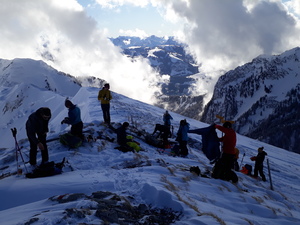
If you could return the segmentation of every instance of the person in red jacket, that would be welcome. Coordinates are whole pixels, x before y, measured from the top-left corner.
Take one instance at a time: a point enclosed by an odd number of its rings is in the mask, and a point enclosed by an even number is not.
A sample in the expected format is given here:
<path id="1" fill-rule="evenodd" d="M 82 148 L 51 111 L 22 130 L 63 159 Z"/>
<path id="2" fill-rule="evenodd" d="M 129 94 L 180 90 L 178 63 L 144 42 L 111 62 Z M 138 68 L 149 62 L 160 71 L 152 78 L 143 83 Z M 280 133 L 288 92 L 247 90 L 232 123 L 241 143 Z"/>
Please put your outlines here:
<path id="1" fill-rule="evenodd" d="M 225 122 L 224 122 L 223 126 L 217 125 L 215 125 L 215 128 L 219 130 L 223 133 L 223 136 L 218 140 L 223 143 L 222 148 L 222 155 L 220 160 L 221 160 L 223 167 L 223 169 L 226 177 L 226 174 L 230 174 L 231 170 L 232 166 L 233 167 L 235 155 L 236 153 L 235 146 L 236 148 L 236 133 L 232 128 L 232 123 L 231 123 L 227 121 Z"/>

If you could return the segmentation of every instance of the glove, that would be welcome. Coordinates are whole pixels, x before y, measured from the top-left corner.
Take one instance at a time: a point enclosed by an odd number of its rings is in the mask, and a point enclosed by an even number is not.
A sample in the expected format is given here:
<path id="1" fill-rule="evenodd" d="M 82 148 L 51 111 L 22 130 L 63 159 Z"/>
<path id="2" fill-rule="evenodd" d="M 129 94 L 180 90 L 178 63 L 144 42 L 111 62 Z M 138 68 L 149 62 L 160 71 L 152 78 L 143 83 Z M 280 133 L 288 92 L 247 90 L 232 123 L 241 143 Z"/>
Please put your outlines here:
<path id="1" fill-rule="evenodd" d="M 61 121 L 61 124 L 66 123 L 68 123 L 66 122 L 70 119 L 67 117 L 65 117 L 64 120 Z"/>
<path id="2" fill-rule="evenodd" d="M 44 146 L 40 141 L 37 145 L 40 150 L 43 151 L 44 150 Z"/>

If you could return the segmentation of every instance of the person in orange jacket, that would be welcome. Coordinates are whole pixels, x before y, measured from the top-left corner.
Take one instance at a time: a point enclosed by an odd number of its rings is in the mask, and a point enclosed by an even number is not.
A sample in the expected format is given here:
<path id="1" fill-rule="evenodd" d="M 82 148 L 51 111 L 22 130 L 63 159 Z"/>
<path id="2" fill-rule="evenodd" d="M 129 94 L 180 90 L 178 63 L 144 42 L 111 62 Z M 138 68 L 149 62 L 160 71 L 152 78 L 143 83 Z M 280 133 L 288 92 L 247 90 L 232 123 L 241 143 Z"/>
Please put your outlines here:
<path id="1" fill-rule="evenodd" d="M 230 174 L 231 169 L 233 168 L 234 160 L 234 159 L 236 155 L 236 141 L 237 141 L 236 137 L 236 133 L 232 127 L 232 123 L 231 123 L 227 121 L 223 123 L 223 126 L 217 125 L 215 125 L 215 128 L 221 131 L 224 135 L 220 138 L 219 137 L 219 141 L 223 143 L 222 150 L 222 155 L 220 159 L 222 163 L 225 174 Z"/>

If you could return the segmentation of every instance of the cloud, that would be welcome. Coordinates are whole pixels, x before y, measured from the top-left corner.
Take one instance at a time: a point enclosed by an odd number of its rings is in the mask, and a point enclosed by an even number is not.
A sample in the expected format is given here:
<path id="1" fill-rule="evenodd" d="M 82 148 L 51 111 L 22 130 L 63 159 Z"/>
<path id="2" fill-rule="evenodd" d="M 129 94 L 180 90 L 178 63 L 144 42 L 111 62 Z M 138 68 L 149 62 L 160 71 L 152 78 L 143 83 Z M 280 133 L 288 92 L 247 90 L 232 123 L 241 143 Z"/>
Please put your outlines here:
<path id="1" fill-rule="evenodd" d="M 92 75 L 106 80 L 111 83 L 112 90 L 139 100 L 150 102 L 154 92 L 159 91 L 157 85 L 161 80 L 145 60 L 137 59 L 133 62 L 121 54 L 119 49 L 112 44 L 107 38 L 109 30 L 105 29 L 100 30 L 96 21 L 87 15 L 83 8 L 74 0 L 41 0 L 37 1 L 25 0 L 0 0 L 1 5 L 0 12 L 0 27 L 1 31 L 0 42 L 1 51 L 0 58 L 25 58 L 42 59 L 57 69 L 76 76 L 83 76 Z M 164 18 L 175 23 L 185 24 L 181 32 L 177 33 L 179 38 L 190 46 L 190 50 L 201 64 L 201 78 L 204 73 L 211 76 L 212 81 L 208 82 L 199 81 L 199 89 L 212 87 L 216 79 L 222 74 L 220 70 L 226 71 L 249 61 L 261 54 L 276 54 L 300 45 L 299 32 L 299 0 L 291 0 L 285 3 L 286 7 L 277 0 L 238 0 L 234 1 L 226 0 L 146 0 L 142 1 L 130 0 L 96 0 L 102 7 L 113 8 L 127 4 L 138 7 L 154 6 Z M 140 28 L 135 30 L 123 30 L 124 34 L 145 35 L 144 31 Z"/>
<path id="2" fill-rule="evenodd" d="M 141 30 L 137 28 L 134 30 L 126 30 L 120 29 L 119 32 L 122 36 L 134 36 L 143 38 L 151 36 L 144 31 L 145 30 Z"/>
<path id="3" fill-rule="evenodd" d="M 188 44 L 190 50 L 196 57 L 201 66 L 200 68 L 201 72 L 211 76 L 213 80 L 211 86 L 212 88 L 214 83 L 222 73 L 250 61 L 254 58 L 261 54 L 277 54 L 294 47 L 300 44 L 299 35 L 298 21 L 287 12 L 285 7 L 278 0 L 238 0 L 234 1 L 226 0 L 179 0 L 175 1 L 169 0 L 162 0 L 163 4 L 166 8 L 166 12 L 172 11 L 171 15 L 175 15 L 185 22 L 185 28 L 178 37 Z M 205 86 L 202 80 L 199 80 L 198 88 Z M 298 5 L 298 0 L 293 3 Z"/>
<path id="4" fill-rule="evenodd" d="M 299 19 L 300 19 L 300 1 L 298 0 L 291 0 L 284 2 L 284 4 L 288 9 L 291 13 L 291 14 Z"/>
<path id="5" fill-rule="evenodd" d="M 175 11 L 177 15 L 183 18 L 187 21 L 182 37 L 190 46 L 194 51 L 199 62 L 203 63 L 203 69 L 212 71 L 218 69 L 230 69 L 240 64 L 248 61 L 260 54 L 272 54 L 281 52 L 286 50 L 290 47 L 294 47 L 296 43 L 289 43 L 290 37 L 297 37 L 300 31 L 296 29 L 296 22 L 279 3 L 268 1 L 256 1 L 257 4 L 247 5 L 247 1 L 241 1 L 193 0 L 185 1 L 181 0 L 175 2 L 169 1 L 169 6 Z"/>
<path id="6" fill-rule="evenodd" d="M 1 50 L 0 54 L 0 58 L 10 59 L 17 58 L 27 58 L 40 59 L 45 61 L 57 69 L 75 76 L 83 76 L 92 75 L 107 80 L 111 85 L 111 90 L 145 102 L 152 102 L 153 93 L 160 90 L 156 83 L 160 80 L 158 74 L 154 73 L 148 63 L 141 59 L 133 62 L 129 59 L 121 54 L 119 49 L 112 44 L 107 38 L 107 30 L 99 30 L 96 21 L 86 15 L 81 6 L 74 0 L 41 0 L 37 1 L 25 0 L 20 1 L 16 0 L 5 1 L 1 0 L 0 16 L 2 16 L 0 26 L 1 30 L 0 43 Z"/>
<path id="7" fill-rule="evenodd" d="M 150 1 L 146 0 L 139 1 L 135 0 L 96 0 L 96 2 L 100 5 L 105 8 L 110 8 L 110 9 L 125 5 L 126 4 L 130 4 L 135 6 L 144 7 L 148 5 Z"/>

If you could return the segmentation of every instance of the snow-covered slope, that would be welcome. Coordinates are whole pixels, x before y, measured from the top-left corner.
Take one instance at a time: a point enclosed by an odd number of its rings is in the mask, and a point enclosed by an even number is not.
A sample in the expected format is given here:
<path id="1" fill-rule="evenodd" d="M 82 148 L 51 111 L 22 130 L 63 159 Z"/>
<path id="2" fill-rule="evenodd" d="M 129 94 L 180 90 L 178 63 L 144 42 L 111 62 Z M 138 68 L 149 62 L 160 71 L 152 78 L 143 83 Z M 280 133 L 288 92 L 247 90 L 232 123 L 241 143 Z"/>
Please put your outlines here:
<path id="1" fill-rule="evenodd" d="M 123 224 L 151 224 L 150 219 L 161 219 L 157 224 L 170 224 L 169 218 L 172 214 L 173 224 L 212 224 L 276 224 L 298 224 L 300 220 L 300 200 L 299 155 L 267 144 L 238 135 L 237 146 L 241 152 L 239 162 L 253 164 L 249 157 L 257 154 L 257 148 L 263 146 L 268 154 L 272 176 L 274 190 L 270 189 L 269 176 L 266 183 L 237 172 L 240 181 L 236 185 L 226 181 L 201 177 L 189 172 L 190 166 L 199 166 L 202 172 L 213 168 L 200 150 L 201 137 L 190 133 L 189 152 L 188 158 L 174 157 L 157 153 L 156 148 L 145 143 L 142 138 L 135 136 L 144 151 L 123 153 L 115 149 L 117 143 L 101 139 L 91 142 L 86 142 L 77 149 L 70 149 L 61 145 L 59 141 L 53 141 L 48 143 L 50 159 L 59 162 L 65 156 L 68 162 L 63 174 L 45 178 L 29 179 L 22 176 L 13 175 L 0 180 L 1 203 L 0 208 L 0 224 L 10 225 L 21 224 L 92 224 L 108 223 Z M 113 92 L 113 99 L 111 103 L 111 117 L 115 127 L 125 121 L 129 121 L 131 125 L 129 132 L 135 134 L 136 128 L 152 133 L 156 123 L 161 123 L 164 110 L 126 97 Z M 63 101 L 67 96 L 55 96 L 56 102 L 43 90 L 37 88 L 35 92 L 23 92 L 28 102 L 46 98 L 43 104 L 32 104 L 28 110 L 24 110 L 25 105 L 20 104 L 14 109 L 20 112 L 17 125 L 13 121 L 7 125 L 7 130 L 14 126 L 19 130 L 17 136 L 26 162 L 28 160 L 29 142 L 21 136 L 25 134 L 22 128 L 27 118 L 27 114 L 41 106 L 47 106 L 54 110 L 50 125 L 49 139 L 67 131 L 71 128 L 59 123 L 67 114 Z M 68 97 L 80 107 L 85 130 L 95 138 L 100 133 L 115 139 L 117 135 L 102 124 L 102 112 L 97 98 L 98 88 L 82 87 L 75 94 Z M 0 151 L 0 174 L 12 173 L 16 171 L 15 151 L 12 146 Z M 183 116 L 170 112 L 173 117 L 173 124 L 175 134 Z M 186 117 L 192 129 L 204 127 L 208 125 Z M 12 136 L 1 140 L 1 144 L 9 145 L 14 142 Z M 125 220 L 134 213 L 132 209 L 136 211 L 134 221 Z M 157 215 L 169 215 L 163 219 Z M 21 167 L 25 172 L 25 167 L 21 163 Z M 127 218 L 119 216 L 126 214 Z M 265 166 L 265 173 L 268 174 Z"/>
<path id="2" fill-rule="evenodd" d="M 26 120 L 31 113 L 40 107 L 50 105 L 54 106 L 51 109 L 53 113 L 59 113 L 63 108 L 63 103 L 66 97 L 74 96 L 79 91 L 80 87 L 79 83 L 72 77 L 57 71 L 46 64 L 42 61 L 37 61 L 30 59 L 15 59 L 13 60 L 0 60 L 0 118 L 1 116 L 0 123 L 1 142 L 0 147 L 6 147 L 13 146 L 13 144 L 2 140 L 9 140 L 11 136 L 11 128 L 16 127 L 21 133 L 19 137 L 24 138 L 25 137 L 24 128 Z"/>

